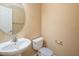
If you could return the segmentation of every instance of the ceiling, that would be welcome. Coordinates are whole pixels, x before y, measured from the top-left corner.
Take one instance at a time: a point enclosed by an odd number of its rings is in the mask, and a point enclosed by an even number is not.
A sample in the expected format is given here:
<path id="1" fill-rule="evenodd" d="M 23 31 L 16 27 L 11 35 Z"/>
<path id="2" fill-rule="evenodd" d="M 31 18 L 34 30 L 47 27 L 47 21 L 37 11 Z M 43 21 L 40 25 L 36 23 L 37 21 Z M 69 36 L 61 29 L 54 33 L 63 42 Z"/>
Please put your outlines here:
<path id="1" fill-rule="evenodd" d="M 2 5 L 12 8 L 12 7 L 16 7 L 23 8 L 23 7 L 22 3 L 0 3 L 0 5 Z"/>

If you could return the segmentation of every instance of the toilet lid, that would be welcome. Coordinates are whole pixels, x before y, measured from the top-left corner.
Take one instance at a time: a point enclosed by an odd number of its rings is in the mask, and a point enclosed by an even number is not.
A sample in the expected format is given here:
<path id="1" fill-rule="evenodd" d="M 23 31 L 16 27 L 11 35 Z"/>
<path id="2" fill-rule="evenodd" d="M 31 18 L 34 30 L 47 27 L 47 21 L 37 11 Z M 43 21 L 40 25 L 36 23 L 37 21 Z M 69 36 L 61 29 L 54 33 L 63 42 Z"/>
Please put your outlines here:
<path id="1" fill-rule="evenodd" d="M 53 51 L 48 48 L 41 48 L 39 51 L 42 55 L 49 56 L 53 55 Z"/>

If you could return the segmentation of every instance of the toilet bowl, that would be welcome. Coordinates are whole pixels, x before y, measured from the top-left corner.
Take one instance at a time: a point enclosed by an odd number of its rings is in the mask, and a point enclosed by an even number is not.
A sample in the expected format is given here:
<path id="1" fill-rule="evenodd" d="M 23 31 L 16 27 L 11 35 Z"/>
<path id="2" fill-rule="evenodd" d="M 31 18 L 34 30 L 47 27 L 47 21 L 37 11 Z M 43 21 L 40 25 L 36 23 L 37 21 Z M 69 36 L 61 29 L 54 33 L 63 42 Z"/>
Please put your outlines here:
<path id="1" fill-rule="evenodd" d="M 43 56 L 53 56 L 54 55 L 52 50 L 46 47 L 43 47 L 44 38 L 42 37 L 40 37 L 32 40 L 33 48 L 33 49 L 37 51 L 38 52 L 34 55 Z"/>

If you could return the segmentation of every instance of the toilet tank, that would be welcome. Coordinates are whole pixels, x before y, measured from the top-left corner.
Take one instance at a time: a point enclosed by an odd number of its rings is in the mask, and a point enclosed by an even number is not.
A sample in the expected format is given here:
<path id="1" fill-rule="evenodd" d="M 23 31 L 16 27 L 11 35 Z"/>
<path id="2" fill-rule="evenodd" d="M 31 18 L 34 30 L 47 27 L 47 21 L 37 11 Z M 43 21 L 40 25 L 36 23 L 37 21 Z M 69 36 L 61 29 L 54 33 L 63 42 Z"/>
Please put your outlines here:
<path id="1" fill-rule="evenodd" d="M 43 37 L 40 37 L 32 40 L 33 45 L 33 49 L 38 50 L 43 47 L 43 39 L 44 41 Z"/>

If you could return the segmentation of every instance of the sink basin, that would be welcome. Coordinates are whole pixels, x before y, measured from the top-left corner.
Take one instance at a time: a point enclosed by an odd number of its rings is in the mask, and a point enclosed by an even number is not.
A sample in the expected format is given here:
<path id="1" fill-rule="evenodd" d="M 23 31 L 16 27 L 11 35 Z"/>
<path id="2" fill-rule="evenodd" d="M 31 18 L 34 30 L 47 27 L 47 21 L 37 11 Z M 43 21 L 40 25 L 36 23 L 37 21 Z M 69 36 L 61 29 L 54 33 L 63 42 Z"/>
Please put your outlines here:
<path id="1" fill-rule="evenodd" d="M 0 44 L 0 55 L 8 56 L 13 55 L 18 55 L 25 51 L 31 44 L 31 41 L 28 39 L 24 38 L 20 38 L 19 40 L 18 38 L 16 43 L 10 41 L 6 42 Z"/>

